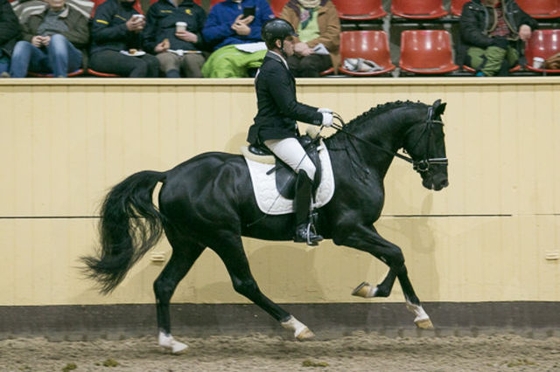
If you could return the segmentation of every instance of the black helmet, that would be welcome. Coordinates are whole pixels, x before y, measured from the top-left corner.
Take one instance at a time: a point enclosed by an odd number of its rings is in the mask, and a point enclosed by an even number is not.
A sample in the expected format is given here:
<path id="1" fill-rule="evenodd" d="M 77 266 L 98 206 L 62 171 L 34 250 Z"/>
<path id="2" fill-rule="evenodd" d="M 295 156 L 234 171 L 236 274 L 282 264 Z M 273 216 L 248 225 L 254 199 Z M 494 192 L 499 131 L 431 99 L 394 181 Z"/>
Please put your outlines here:
<path id="1" fill-rule="evenodd" d="M 275 18 L 268 21 L 262 26 L 261 36 L 267 45 L 274 43 L 274 40 L 279 39 L 283 41 L 286 37 L 291 36 L 297 36 L 296 32 L 290 23 L 283 19 L 279 18 Z"/>

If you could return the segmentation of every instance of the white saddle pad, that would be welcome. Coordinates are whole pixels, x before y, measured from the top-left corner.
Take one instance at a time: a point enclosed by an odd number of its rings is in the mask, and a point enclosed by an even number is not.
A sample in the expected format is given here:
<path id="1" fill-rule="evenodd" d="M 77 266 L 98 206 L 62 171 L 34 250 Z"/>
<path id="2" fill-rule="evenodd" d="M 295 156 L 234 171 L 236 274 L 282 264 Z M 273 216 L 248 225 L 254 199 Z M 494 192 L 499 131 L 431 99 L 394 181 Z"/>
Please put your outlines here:
<path id="1" fill-rule="evenodd" d="M 275 171 L 268 175 L 267 173 L 275 166 L 274 162 L 265 163 L 250 159 L 257 157 L 249 155 L 245 146 L 242 151 L 249 169 L 257 203 L 262 212 L 271 215 L 278 215 L 292 213 L 294 212 L 294 203 L 293 199 L 288 199 L 282 196 L 276 188 Z M 335 187 L 332 167 L 328 151 L 322 143 L 319 152 L 319 156 L 322 166 L 322 171 L 320 184 L 317 190 L 314 207 L 318 208 L 328 203 L 333 196 Z"/>

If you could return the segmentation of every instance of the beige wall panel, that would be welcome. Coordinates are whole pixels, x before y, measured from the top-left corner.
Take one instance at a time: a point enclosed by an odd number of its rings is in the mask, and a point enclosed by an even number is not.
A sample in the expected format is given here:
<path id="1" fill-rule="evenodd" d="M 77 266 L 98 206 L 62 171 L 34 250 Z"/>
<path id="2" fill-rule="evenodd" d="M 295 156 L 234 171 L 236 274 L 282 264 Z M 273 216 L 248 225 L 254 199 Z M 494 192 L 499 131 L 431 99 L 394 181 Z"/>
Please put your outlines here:
<path id="1" fill-rule="evenodd" d="M 166 170 L 203 151 L 238 152 L 257 108 L 252 84 L 249 80 L 183 82 L 91 79 L 43 82 L 39 80 L 0 83 L 0 109 L 3 113 L 0 157 L 5 174 L 0 205 L 0 246 L 6 257 L 0 261 L 0 282 L 9 283 L 0 294 L 0 305 L 92 304 L 101 303 L 153 303 L 152 283 L 164 266 L 150 261 L 150 253 L 133 270 L 111 297 L 101 297 L 91 289 L 92 283 L 82 280 L 76 267 L 78 256 L 91 253 L 96 240 L 96 208 L 109 187 L 132 173 L 144 169 Z M 449 105 L 444 116 L 451 187 L 436 193 L 423 189 L 419 177 L 408 163 L 395 159 L 386 179 L 387 198 L 383 217 L 376 225 L 382 236 L 402 246 L 417 293 L 423 301 L 467 301 L 560 300 L 560 265 L 554 257 L 560 249 L 560 175 L 556 168 L 560 161 L 560 77 L 541 79 L 444 79 L 302 79 L 298 92 L 300 100 L 313 105 L 334 108 L 347 122 L 376 105 L 395 100 L 418 100 L 428 103 L 440 98 Z M 349 295 L 352 289 L 364 280 L 376 283 L 386 274 L 387 267 L 364 253 L 324 242 L 318 250 L 290 243 L 268 242 L 246 239 L 246 248 L 255 276 L 264 292 L 279 302 L 344 302 L 361 301 Z M 175 302 L 247 302 L 234 292 L 223 264 L 213 252 L 205 252 L 176 292 Z M 396 286 L 390 298 L 381 301 L 402 301 L 402 291 Z M 169 258 L 169 245 L 163 240 L 152 252 L 165 252 Z"/>

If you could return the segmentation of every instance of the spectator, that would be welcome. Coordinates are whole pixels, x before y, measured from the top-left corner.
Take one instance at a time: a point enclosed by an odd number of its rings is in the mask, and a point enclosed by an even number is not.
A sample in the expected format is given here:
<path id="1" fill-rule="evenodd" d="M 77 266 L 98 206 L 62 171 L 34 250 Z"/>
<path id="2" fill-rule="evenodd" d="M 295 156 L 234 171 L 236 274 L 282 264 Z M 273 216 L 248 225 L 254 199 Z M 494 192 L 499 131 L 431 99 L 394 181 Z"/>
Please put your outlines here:
<path id="1" fill-rule="evenodd" d="M 202 32 L 205 40 L 213 50 L 211 55 L 203 67 L 202 72 L 205 77 L 219 78 L 238 77 L 246 77 L 253 74 L 262 63 L 267 49 L 261 38 L 261 28 L 264 23 L 274 17 L 267 0 L 227 0 L 214 5 L 210 10 L 206 24 Z M 241 44 L 246 44 L 245 48 L 239 49 Z M 256 45 L 248 45 L 251 43 L 260 43 Z"/>
<path id="2" fill-rule="evenodd" d="M 10 69 L 11 76 L 18 78 L 25 77 L 29 71 L 40 73 L 52 73 L 56 77 L 67 77 L 68 73 L 80 69 L 84 58 L 81 49 L 86 47 L 89 42 L 89 34 L 88 19 L 74 8 L 67 6 L 65 0 L 47 0 L 47 8 L 39 14 L 30 15 L 23 25 L 23 40 L 18 42 L 15 46 Z"/>
<path id="3" fill-rule="evenodd" d="M 336 8 L 330 0 L 290 0 L 282 10 L 281 17 L 291 23 L 298 35 L 295 39 L 295 53 L 287 59 L 290 69 L 295 77 L 319 77 L 321 72 L 333 67 L 337 70 L 340 62 L 339 48 L 341 27 Z"/>
<path id="4" fill-rule="evenodd" d="M 147 51 L 156 55 L 159 61 L 161 70 L 168 78 L 178 78 L 182 76 L 196 78 L 202 78 L 201 69 L 204 63 L 205 59 L 202 53 L 203 43 L 201 32 L 206 19 L 205 11 L 191 0 L 160 0 L 149 8 L 147 22 L 144 32 L 144 45 Z M 183 27 L 176 26 L 176 22 L 184 22 Z"/>
<path id="5" fill-rule="evenodd" d="M 507 76 L 510 68 L 518 64 L 520 55 L 523 50 L 523 44 L 530 39 L 532 31 L 538 27 L 537 22 L 521 9 L 514 0 L 472 0 L 464 5 L 460 19 L 460 31 L 462 46 L 460 54 L 465 55 L 465 64 L 477 70 L 476 76 Z"/>
<path id="6" fill-rule="evenodd" d="M 312 190 L 312 184 L 315 178 L 316 168 L 297 138 L 299 135 L 297 121 L 318 125 L 332 126 L 333 120 L 332 110 L 324 108 L 316 108 L 297 102 L 295 80 L 289 69 L 285 58 L 293 54 L 295 31 L 291 24 L 283 19 L 273 19 L 263 25 L 263 35 L 268 51 L 255 79 L 258 111 L 254 119 L 254 124 L 249 128 L 247 141 L 254 146 L 265 146 L 296 172 L 296 194 L 294 199 L 295 219 L 296 224 L 294 238 L 294 242 L 305 242 L 309 245 L 317 245 L 323 238 L 315 232 L 313 225 Z"/>
<path id="7" fill-rule="evenodd" d="M 91 44 L 89 66 L 95 71 L 129 77 L 159 77 L 159 63 L 155 56 L 140 51 L 142 44 L 141 33 L 146 23 L 144 16 L 139 14 L 133 7 L 135 0 L 107 0 L 96 9 L 91 29 L 92 46 Z"/>
<path id="8" fill-rule="evenodd" d="M 15 14 L 10 3 L 6 0 L 0 0 L 0 77 L 9 77 L 10 60 L 14 46 L 21 36 L 21 30 L 18 18 Z"/>

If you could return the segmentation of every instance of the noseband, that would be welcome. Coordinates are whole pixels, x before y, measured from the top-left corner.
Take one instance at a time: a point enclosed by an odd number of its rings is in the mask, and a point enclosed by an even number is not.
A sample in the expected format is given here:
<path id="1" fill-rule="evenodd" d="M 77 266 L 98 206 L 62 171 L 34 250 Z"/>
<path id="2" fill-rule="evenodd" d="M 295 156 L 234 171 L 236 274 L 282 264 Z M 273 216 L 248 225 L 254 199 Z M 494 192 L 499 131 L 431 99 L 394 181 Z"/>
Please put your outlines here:
<path id="1" fill-rule="evenodd" d="M 344 129 L 345 123 L 339 114 L 333 113 L 334 118 L 338 120 L 341 125 L 333 124 L 332 127 L 362 142 L 379 149 L 391 155 L 401 159 L 413 165 L 414 170 L 420 173 L 424 173 L 428 171 L 432 165 L 448 165 L 448 158 L 432 158 L 428 157 L 431 141 L 428 139 L 424 159 L 420 160 L 415 160 L 408 156 L 388 150 L 376 144 L 358 137 Z M 431 137 L 432 133 L 433 124 L 443 125 L 443 121 L 433 119 L 433 108 L 431 105 L 429 108 L 424 130 L 418 141 L 426 134 Z M 407 138 L 409 131 L 414 128 L 410 128 L 405 135 Z"/>

